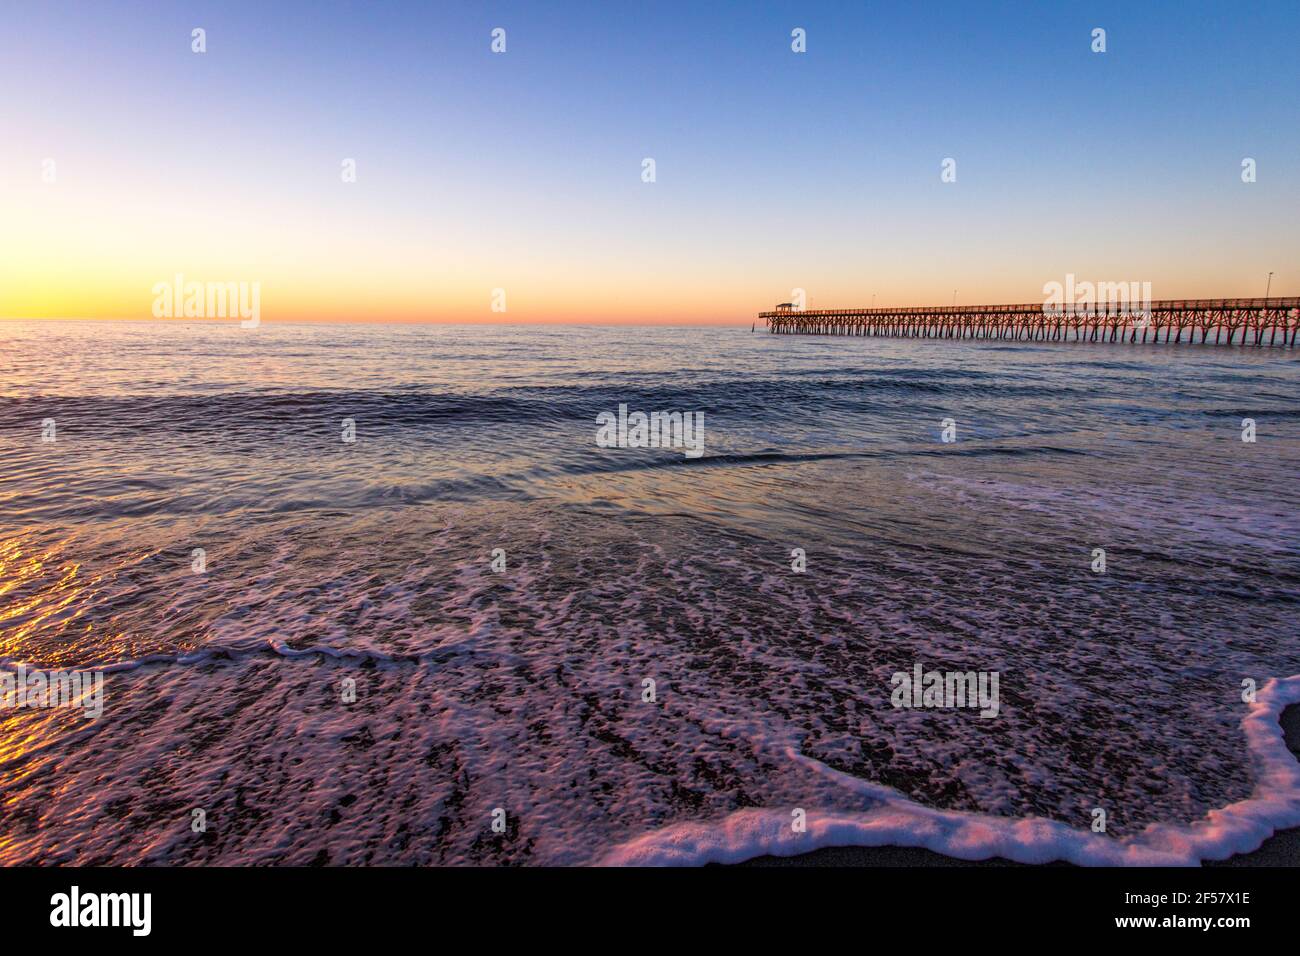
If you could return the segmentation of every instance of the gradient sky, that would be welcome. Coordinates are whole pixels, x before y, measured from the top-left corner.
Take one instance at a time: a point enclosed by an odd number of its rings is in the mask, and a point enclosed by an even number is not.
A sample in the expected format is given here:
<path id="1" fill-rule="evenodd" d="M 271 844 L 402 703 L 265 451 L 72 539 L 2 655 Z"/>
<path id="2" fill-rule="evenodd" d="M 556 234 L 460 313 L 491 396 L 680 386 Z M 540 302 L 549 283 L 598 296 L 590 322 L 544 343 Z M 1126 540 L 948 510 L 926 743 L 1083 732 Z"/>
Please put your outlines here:
<path id="1" fill-rule="evenodd" d="M 1300 295 L 1300 3 L 624 3 L 38 2 L 6 3 L 0 64 L 0 317 L 149 317 L 154 285 L 179 273 L 192 280 L 261 282 L 263 321 L 360 320 L 413 321 L 741 322 L 804 287 L 810 308 L 943 302 L 1040 301 L 1049 280 L 1151 281 L 1154 298 L 1262 295 L 1269 270 L 1274 294 Z M 490 53 L 490 30 L 507 29 L 508 53 Z M 206 28 L 208 53 L 190 52 L 190 30 Z M 807 29 L 808 53 L 790 52 L 792 28 Z M 1258 182 L 1241 183 L 1242 157 L 1257 159 Z M 1090 52 L 1092 28 L 1107 29 L 1107 53 Z M 358 183 L 340 182 L 343 158 L 357 159 Z M 491 290 L 506 289 L 508 313 L 490 312 Z M 957 183 L 939 181 L 944 157 L 957 159 Z M 642 157 L 657 160 L 657 183 L 641 182 Z M 41 182 L 43 159 L 56 160 L 57 182 Z"/>

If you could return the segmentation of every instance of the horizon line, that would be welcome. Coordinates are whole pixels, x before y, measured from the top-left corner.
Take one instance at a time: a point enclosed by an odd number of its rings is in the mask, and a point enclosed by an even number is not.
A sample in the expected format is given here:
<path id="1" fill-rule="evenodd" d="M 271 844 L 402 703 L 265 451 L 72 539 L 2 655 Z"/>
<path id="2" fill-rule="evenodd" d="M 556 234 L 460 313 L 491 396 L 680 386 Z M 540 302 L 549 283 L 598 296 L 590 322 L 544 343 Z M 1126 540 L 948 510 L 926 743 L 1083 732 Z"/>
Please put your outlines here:
<path id="1" fill-rule="evenodd" d="M 429 325 L 465 326 L 540 327 L 548 326 L 617 328 L 624 327 L 662 327 L 685 328 L 710 327 L 743 327 L 744 320 L 654 321 L 640 321 L 525 320 L 521 321 L 429 319 L 275 319 L 261 318 L 260 324 L 271 325 L 365 325 L 406 326 Z M 222 318 L 190 317 L 169 318 L 113 316 L 0 316 L 0 321 L 13 322 L 129 322 L 160 325 L 183 324 L 238 325 L 241 320 L 237 317 Z"/>

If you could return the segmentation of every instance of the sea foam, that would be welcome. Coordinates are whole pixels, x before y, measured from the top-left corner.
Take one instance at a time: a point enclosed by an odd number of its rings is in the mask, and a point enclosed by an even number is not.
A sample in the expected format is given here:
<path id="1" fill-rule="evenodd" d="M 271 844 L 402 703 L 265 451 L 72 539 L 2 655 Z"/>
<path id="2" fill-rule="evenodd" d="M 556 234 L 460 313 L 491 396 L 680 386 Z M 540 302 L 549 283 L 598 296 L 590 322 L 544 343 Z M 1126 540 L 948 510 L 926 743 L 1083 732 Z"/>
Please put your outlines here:
<path id="1" fill-rule="evenodd" d="M 862 813 L 807 811 L 805 832 L 794 832 L 788 810 L 746 809 L 713 823 L 685 823 L 666 827 L 616 847 L 600 861 L 605 865 L 696 865 L 740 862 L 760 856 L 792 856 L 828 847 L 918 847 L 963 860 L 982 860 L 997 857 L 1028 865 L 1062 861 L 1082 866 L 1189 866 L 1255 850 L 1276 831 L 1300 825 L 1300 765 L 1286 745 L 1278 719 L 1285 706 L 1300 702 L 1300 675 L 1268 681 L 1249 708 L 1241 726 L 1259 776 L 1253 795 L 1212 812 L 1188 826 L 1152 824 L 1136 835 L 1117 839 L 1043 818 L 1014 818 L 930 809 L 909 800 L 889 788 L 852 778 L 793 751 L 787 755 L 853 790 L 880 800 L 880 806 Z"/>

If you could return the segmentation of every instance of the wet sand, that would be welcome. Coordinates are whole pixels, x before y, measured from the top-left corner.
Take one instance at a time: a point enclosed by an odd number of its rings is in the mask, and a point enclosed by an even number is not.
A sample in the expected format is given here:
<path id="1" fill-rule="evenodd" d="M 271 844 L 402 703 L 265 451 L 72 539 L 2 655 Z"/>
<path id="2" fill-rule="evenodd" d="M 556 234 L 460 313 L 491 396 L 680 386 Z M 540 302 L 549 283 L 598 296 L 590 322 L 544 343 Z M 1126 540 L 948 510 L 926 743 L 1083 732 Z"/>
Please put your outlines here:
<path id="1" fill-rule="evenodd" d="M 805 854 L 788 857 L 763 856 L 736 865 L 760 867 L 774 866 L 785 867 L 813 866 L 854 867 L 1015 867 L 1031 865 L 998 858 L 976 861 L 967 861 L 944 856 L 923 848 L 897 847 L 829 847 Z M 1236 855 L 1221 861 L 1206 861 L 1203 865 L 1209 867 L 1300 866 L 1300 827 L 1277 832 L 1253 852 Z M 1292 705 L 1283 711 L 1280 721 L 1288 748 L 1300 761 L 1300 705 Z M 1047 866 L 1068 866 L 1072 864 L 1057 862 Z"/>

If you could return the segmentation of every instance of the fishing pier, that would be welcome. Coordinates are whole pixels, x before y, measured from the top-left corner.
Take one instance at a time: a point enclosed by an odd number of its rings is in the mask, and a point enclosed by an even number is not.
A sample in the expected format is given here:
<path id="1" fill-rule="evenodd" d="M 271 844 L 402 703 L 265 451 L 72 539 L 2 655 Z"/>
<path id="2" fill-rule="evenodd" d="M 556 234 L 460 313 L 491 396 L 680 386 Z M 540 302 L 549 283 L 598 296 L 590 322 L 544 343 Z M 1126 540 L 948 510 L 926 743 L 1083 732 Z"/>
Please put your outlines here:
<path id="1" fill-rule="evenodd" d="M 1202 344 L 1295 347 L 1300 326 L 1300 298 L 1264 298 L 1171 300 L 1151 301 L 1139 309 L 1026 304 L 803 310 L 786 303 L 759 314 L 771 333 L 782 334 L 967 339 L 995 339 L 1017 341 Z"/>

